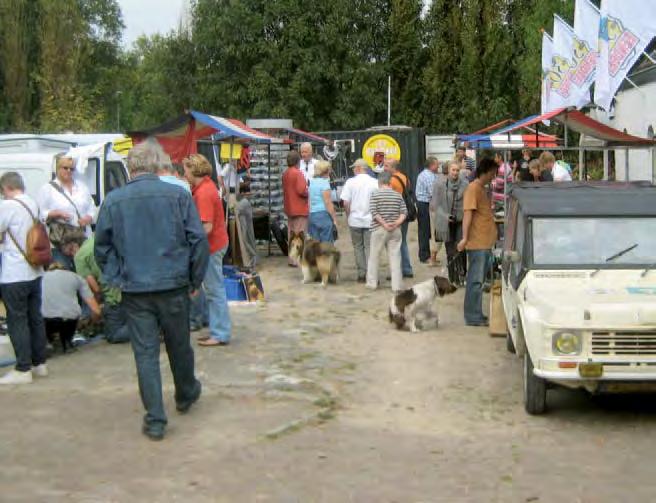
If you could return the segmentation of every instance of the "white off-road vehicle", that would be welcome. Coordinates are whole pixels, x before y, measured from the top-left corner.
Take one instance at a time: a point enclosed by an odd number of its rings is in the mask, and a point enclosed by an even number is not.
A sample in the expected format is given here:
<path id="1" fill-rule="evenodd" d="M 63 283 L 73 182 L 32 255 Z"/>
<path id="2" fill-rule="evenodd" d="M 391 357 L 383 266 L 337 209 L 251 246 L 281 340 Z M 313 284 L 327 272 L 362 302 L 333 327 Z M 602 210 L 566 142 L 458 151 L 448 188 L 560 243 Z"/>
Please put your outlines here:
<path id="1" fill-rule="evenodd" d="M 621 184 L 609 183 L 584 184 L 573 182 L 554 184 L 518 184 L 509 191 L 502 259 L 502 296 L 508 331 L 508 349 L 523 359 L 524 405 L 529 415 L 545 412 L 547 391 L 551 384 L 586 389 L 592 393 L 656 390 L 656 187 L 646 183 Z"/>

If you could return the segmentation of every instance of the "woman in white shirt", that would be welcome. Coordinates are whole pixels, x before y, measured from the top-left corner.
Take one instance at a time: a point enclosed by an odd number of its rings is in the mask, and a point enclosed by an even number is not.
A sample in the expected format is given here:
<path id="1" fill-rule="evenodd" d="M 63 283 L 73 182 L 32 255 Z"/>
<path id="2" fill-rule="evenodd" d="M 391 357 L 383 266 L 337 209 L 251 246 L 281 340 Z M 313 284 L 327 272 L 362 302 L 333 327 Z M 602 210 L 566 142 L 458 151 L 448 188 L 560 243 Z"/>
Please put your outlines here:
<path id="1" fill-rule="evenodd" d="M 97 211 L 95 204 L 86 185 L 79 180 L 74 179 L 75 168 L 73 158 L 62 156 L 57 159 L 56 168 L 56 178 L 41 188 L 38 197 L 38 202 L 41 215 L 50 228 L 53 244 L 57 245 L 58 236 L 53 240 L 53 229 L 57 224 L 61 224 L 82 229 L 87 237 L 91 235 L 91 230 L 90 226 L 94 221 Z"/>

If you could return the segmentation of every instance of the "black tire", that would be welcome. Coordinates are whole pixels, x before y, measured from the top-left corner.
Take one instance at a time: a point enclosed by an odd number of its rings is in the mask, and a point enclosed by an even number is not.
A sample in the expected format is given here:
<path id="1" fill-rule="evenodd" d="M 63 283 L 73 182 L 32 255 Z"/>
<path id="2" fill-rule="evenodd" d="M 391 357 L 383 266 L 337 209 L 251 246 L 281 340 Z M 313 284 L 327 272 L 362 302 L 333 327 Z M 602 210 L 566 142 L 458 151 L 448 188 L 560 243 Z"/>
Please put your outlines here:
<path id="1" fill-rule="evenodd" d="M 287 226 L 280 223 L 281 222 L 273 221 L 270 226 L 271 233 L 282 252 L 286 257 L 288 254 Z"/>
<path id="2" fill-rule="evenodd" d="M 546 409 L 546 393 L 547 389 L 545 380 L 534 375 L 533 371 L 534 367 L 527 349 L 524 356 L 523 375 L 524 393 L 524 406 L 527 413 L 531 415 L 539 415 L 544 413 Z"/>
<path id="3" fill-rule="evenodd" d="M 516 354 L 516 350 L 510 332 L 507 332 L 506 341 L 506 347 L 508 352 L 512 354 Z"/>

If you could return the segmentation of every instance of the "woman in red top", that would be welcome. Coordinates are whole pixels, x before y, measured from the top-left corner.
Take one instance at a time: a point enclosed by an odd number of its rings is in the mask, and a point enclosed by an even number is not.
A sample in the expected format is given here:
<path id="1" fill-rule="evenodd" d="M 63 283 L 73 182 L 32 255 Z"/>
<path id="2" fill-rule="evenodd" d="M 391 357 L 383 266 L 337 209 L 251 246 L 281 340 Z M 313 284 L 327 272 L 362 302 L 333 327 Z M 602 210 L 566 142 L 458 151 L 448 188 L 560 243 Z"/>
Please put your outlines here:
<path id="1" fill-rule="evenodd" d="M 308 189 L 307 182 L 303 174 L 299 169 L 300 157 L 299 153 L 295 151 L 290 151 L 287 157 L 287 168 L 283 174 L 282 180 L 284 199 L 284 211 L 288 218 L 288 239 L 291 240 L 292 233 L 307 232 L 309 208 L 308 201 Z M 299 266 L 289 257 L 288 262 L 290 266 Z"/>
<path id="2" fill-rule="evenodd" d="M 208 160 L 202 154 L 193 154 L 183 160 L 185 175 L 192 188 L 192 196 L 208 239 L 210 251 L 210 263 L 203 283 L 209 306 L 209 325 L 210 335 L 199 339 L 199 346 L 224 346 L 229 344 L 231 336 L 231 322 L 223 279 L 223 260 L 228 247 L 228 237 L 223 208 L 217 187 L 211 179 L 212 168 Z"/>

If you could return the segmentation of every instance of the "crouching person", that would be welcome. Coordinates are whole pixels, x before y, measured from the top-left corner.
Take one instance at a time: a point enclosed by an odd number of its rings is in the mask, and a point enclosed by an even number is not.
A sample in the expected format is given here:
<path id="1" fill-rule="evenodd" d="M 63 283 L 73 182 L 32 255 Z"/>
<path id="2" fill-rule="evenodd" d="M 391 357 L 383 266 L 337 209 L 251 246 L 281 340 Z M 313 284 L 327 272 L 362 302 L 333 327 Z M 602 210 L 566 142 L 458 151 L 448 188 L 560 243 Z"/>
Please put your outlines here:
<path id="1" fill-rule="evenodd" d="M 78 296 L 84 301 L 91 311 L 92 315 L 96 319 L 100 317 L 100 308 L 85 280 L 77 274 L 64 268 L 62 264 L 55 262 L 49 266 L 43 278 L 43 295 L 41 311 L 45 322 L 46 334 L 52 344 L 55 334 L 59 335 L 63 353 L 73 348 L 72 342 L 82 311 L 78 300 Z"/>
<path id="2" fill-rule="evenodd" d="M 201 395 L 201 383 L 195 378 L 194 355 L 190 342 L 189 321 L 189 291 L 200 288 L 209 260 L 208 242 L 190 194 L 185 189 L 161 181 L 155 174 L 161 165 L 171 161 L 155 141 L 148 140 L 131 149 L 128 155 L 128 165 L 131 180 L 124 186 L 109 193 L 101 208 L 97 223 L 94 252 L 96 261 L 108 285 L 121 287 L 122 300 L 127 316 L 132 346 L 135 358 L 141 399 L 146 410 L 142 431 L 151 440 L 160 440 L 164 437 L 167 419 L 163 401 L 159 355 L 160 351 L 160 331 L 162 331 L 175 386 L 176 409 L 181 413 L 186 413 Z"/>
<path id="3" fill-rule="evenodd" d="M 124 343 L 130 340 L 126 314 L 121 302 L 121 291 L 117 288 L 111 287 L 104 282 L 94 256 L 95 239 L 93 236 L 84 242 L 75 256 L 75 268 L 78 275 L 85 279 L 96 300 L 102 301 L 102 319 L 105 339 L 110 343 Z"/>

